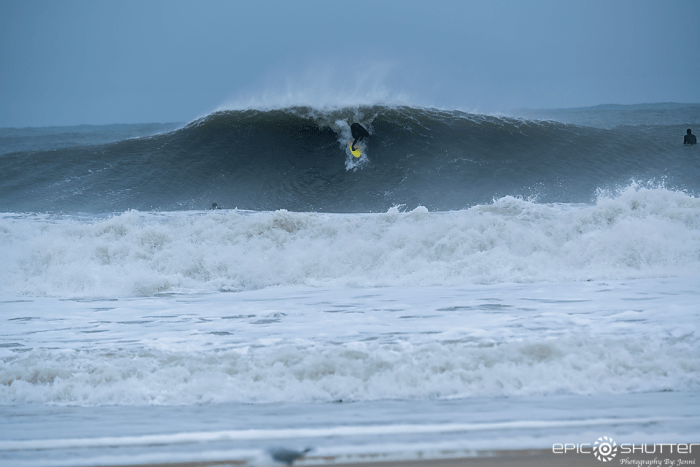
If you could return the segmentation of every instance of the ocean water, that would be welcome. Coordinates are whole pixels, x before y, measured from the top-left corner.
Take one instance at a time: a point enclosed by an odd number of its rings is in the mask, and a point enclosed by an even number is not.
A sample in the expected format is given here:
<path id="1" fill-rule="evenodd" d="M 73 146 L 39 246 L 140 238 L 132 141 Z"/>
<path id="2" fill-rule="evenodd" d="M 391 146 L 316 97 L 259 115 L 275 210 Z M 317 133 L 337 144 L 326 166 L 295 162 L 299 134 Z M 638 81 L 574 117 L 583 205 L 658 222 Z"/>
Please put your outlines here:
<path id="1" fill-rule="evenodd" d="M 700 148 L 681 145 L 685 129 L 700 127 L 700 105 L 660 104 L 517 112 L 507 116 L 405 106 L 256 108 L 219 111 L 188 124 L 0 130 L 0 465 L 103 465 L 238 459 L 250 465 L 271 465 L 270 448 L 314 448 L 305 463 L 356 461 L 369 454 L 385 460 L 459 456 L 494 449 L 551 448 L 553 443 L 591 443 L 605 435 L 620 443 L 681 443 L 700 438 Z M 349 125 L 357 120 L 371 131 L 359 160 L 348 153 Z"/>

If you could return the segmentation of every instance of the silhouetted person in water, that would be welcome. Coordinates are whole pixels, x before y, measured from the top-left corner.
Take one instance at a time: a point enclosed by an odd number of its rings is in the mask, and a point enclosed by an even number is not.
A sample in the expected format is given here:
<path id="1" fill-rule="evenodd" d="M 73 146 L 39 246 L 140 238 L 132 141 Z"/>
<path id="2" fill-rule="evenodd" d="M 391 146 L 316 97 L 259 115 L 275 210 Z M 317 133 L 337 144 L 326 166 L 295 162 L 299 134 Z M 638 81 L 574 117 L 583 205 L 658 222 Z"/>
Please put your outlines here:
<path id="1" fill-rule="evenodd" d="M 367 130 L 358 123 L 352 123 L 351 128 L 352 136 L 354 139 L 352 146 L 352 150 L 355 151 L 355 145 L 365 137 L 369 137 L 370 136 Z"/>
<path id="2" fill-rule="evenodd" d="M 691 134 L 691 129 L 687 129 L 687 133 L 684 137 L 684 144 L 697 144 L 697 141 L 696 136 Z"/>

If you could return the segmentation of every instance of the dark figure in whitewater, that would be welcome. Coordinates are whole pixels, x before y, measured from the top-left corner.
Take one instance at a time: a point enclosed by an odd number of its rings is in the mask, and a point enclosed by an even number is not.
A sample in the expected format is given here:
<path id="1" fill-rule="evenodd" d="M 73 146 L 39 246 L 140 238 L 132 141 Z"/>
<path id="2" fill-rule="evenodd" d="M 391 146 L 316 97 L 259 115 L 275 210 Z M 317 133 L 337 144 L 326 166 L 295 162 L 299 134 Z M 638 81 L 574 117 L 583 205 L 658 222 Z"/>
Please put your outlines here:
<path id="1" fill-rule="evenodd" d="M 365 137 L 369 137 L 370 136 L 367 130 L 358 123 L 352 123 L 351 128 L 352 136 L 354 139 L 352 146 L 352 151 L 356 151 L 355 145 Z"/>
<path id="2" fill-rule="evenodd" d="M 684 137 L 684 144 L 697 144 L 697 141 L 696 136 L 691 134 L 691 129 L 687 129 L 687 133 Z"/>

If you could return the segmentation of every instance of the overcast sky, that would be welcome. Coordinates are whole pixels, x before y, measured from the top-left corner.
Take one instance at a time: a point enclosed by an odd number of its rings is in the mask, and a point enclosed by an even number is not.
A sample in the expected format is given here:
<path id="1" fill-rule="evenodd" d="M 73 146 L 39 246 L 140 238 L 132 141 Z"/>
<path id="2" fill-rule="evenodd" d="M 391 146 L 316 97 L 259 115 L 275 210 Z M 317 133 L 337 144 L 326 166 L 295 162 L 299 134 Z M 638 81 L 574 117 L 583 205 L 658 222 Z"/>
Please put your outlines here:
<path id="1" fill-rule="evenodd" d="M 700 102 L 700 0 L 472 1 L 411 0 L 339 1 L 272 0 L 230 1 L 125 0 L 75 1 L 0 0 L 0 127 L 189 121 L 218 109 L 240 105 L 352 105 L 386 101 L 487 112 L 523 107 L 550 108 L 589 106 L 607 103 Z"/>

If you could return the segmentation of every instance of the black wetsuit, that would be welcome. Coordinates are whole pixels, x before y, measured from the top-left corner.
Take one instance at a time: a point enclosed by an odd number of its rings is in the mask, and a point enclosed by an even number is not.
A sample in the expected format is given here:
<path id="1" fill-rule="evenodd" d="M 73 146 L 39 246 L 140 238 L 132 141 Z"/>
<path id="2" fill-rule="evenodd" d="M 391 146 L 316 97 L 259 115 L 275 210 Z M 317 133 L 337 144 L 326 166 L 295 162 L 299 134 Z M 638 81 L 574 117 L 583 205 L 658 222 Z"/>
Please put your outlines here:
<path id="1" fill-rule="evenodd" d="M 355 151 L 355 145 L 365 137 L 369 137 L 370 136 L 367 130 L 358 123 L 352 123 L 351 128 L 352 136 L 354 139 L 352 146 L 352 150 Z"/>
<path id="2" fill-rule="evenodd" d="M 684 136 L 684 144 L 697 144 L 697 140 L 695 135 L 691 134 L 687 134 L 685 135 Z"/>

